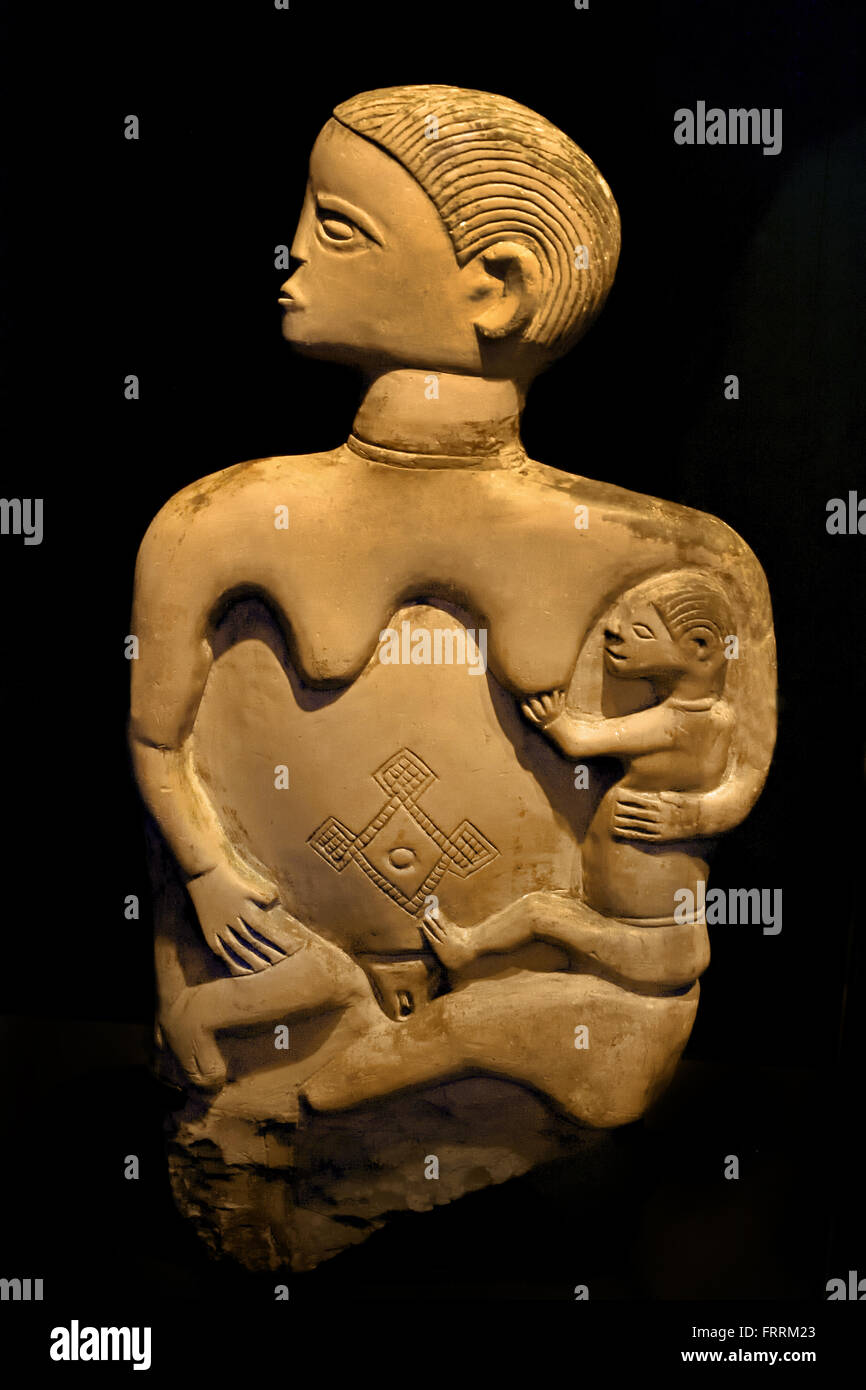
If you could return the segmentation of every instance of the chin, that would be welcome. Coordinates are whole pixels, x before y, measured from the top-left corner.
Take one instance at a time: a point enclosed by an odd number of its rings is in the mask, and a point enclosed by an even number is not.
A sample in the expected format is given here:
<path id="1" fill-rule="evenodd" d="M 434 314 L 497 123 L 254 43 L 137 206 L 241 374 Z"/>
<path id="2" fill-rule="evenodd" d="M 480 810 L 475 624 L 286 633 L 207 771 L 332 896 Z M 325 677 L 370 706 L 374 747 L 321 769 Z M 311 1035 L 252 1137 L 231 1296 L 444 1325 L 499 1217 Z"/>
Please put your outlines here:
<path id="1" fill-rule="evenodd" d="M 284 331 L 283 336 L 295 352 L 307 357 L 331 360 L 343 360 L 347 357 L 349 350 L 344 344 L 336 345 L 311 338 L 307 335 L 300 332 L 288 333 Z"/>
<path id="2" fill-rule="evenodd" d="M 290 311 L 285 312 L 281 327 L 281 332 L 284 339 L 293 345 L 300 346 L 307 336 L 298 321 L 298 311 Z"/>
<path id="3" fill-rule="evenodd" d="M 611 674 L 621 679 L 634 681 L 650 679 L 650 673 L 632 665 L 623 664 L 622 666 L 616 665 L 612 665 L 608 669 Z"/>

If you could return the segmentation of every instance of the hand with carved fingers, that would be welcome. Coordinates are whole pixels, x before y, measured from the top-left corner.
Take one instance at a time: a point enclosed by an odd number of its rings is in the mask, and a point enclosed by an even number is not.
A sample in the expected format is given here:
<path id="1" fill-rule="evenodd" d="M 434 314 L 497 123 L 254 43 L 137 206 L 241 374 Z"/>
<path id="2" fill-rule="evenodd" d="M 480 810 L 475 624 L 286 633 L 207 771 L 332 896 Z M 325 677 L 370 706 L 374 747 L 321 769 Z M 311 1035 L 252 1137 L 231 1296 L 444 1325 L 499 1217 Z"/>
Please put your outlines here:
<path id="1" fill-rule="evenodd" d="M 545 730 L 565 712 L 565 689 L 558 689 L 547 693 L 542 693 L 523 702 L 521 708 L 524 715 L 530 722 Z"/>
<path id="2" fill-rule="evenodd" d="M 449 971 L 456 970 L 474 960 L 479 955 L 472 942 L 472 933 L 468 930 L 460 927 L 445 916 L 440 907 L 427 910 L 420 925 L 422 932 L 432 947 L 439 960 Z"/>
<path id="3" fill-rule="evenodd" d="M 617 838 L 652 843 L 691 839 L 699 835 L 700 796 L 664 791 L 655 793 L 621 789 L 614 808 L 613 833 Z"/>
<path id="4" fill-rule="evenodd" d="M 186 886 L 195 906 L 204 938 L 211 950 L 227 964 L 233 975 L 244 975 L 263 970 L 285 958 L 288 952 L 278 944 L 280 919 L 287 916 L 280 907 L 276 888 L 266 880 L 248 871 L 242 872 L 225 861 L 192 880 Z"/>

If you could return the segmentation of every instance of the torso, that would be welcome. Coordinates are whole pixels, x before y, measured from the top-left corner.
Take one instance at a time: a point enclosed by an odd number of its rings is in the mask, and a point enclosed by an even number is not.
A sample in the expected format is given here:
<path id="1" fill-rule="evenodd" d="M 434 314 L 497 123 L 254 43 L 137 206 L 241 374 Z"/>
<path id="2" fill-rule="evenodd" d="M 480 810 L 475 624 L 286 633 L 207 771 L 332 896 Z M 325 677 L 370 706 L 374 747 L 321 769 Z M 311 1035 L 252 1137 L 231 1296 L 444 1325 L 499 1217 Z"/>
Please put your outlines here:
<path id="1" fill-rule="evenodd" d="M 214 583 L 222 593 L 242 585 L 261 596 L 230 614 L 220 631 L 215 662 L 195 725 L 195 761 L 231 834 L 277 877 L 287 906 L 304 921 L 354 951 L 411 952 L 424 945 L 418 925 L 426 894 L 435 893 L 447 914 L 467 926 L 537 888 L 570 891 L 577 882 L 579 851 L 598 793 L 575 791 L 573 767 L 524 721 L 516 697 L 569 684 L 586 632 L 615 596 L 650 573 L 690 562 L 707 563 L 722 546 L 709 517 L 529 463 L 522 469 L 416 470 L 365 461 L 344 448 L 320 456 L 256 461 L 199 483 L 182 495 L 214 554 Z M 383 665 L 377 655 L 380 631 L 405 621 L 415 629 L 463 625 L 488 631 L 488 677 L 451 665 Z M 289 506 L 288 530 L 274 528 L 274 507 Z M 576 504 L 589 507 L 589 528 L 574 528 Z M 288 768 L 289 789 L 275 788 L 275 767 Z M 391 761 L 410 759 L 401 773 Z"/>
<path id="2" fill-rule="evenodd" d="M 697 792 L 712 790 L 722 779 L 727 766 L 732 718 L 726 702 L 718 700 L 705 709 L 670 710 L 669 717 L 675 725 L 676 737 L 671 748 L 631 758 L 625 775 L 605 793 L 594 816 L 582 848 L 583 891 L 588 904 L 605 915 L 627 920 L 672 918 L 677 904 L 675 894 L 684 888 L 697 895 L 697 881 L 706 882 L 708 871 L 708 847 L 705 841 L 682 841 L 656 846 L 617 838 L 613 823 L 621 793 L 627 790 Z"/>

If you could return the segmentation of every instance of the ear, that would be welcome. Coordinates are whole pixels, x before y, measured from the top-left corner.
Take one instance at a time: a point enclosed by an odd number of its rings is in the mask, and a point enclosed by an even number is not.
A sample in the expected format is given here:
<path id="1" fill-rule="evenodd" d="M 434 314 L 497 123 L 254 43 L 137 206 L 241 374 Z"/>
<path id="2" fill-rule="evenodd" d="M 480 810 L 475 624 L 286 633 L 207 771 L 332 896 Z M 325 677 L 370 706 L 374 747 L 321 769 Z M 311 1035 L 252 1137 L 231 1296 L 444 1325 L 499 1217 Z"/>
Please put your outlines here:
<path id="1" fill-rule="evenodd" d="M 691 658 L 703 663 L 712 662 L 719 654 L 720 648 L 717 636 L 710 629 L 697 627 L 690 630 L 684 638 L 686 648 Z"/>
<path id="2" fill-rule="evenodd" d="M 516 242 L 502 241 L 475 255 L 462 269 L 469 300 L 478 307 L 473 316 L 474 325 L 481 335 L 490 339 L 501 339 L 517 333 L 532 319 L 539 305 L 541 290 L 541 271 L 535 255 L 528 247 Z"/>

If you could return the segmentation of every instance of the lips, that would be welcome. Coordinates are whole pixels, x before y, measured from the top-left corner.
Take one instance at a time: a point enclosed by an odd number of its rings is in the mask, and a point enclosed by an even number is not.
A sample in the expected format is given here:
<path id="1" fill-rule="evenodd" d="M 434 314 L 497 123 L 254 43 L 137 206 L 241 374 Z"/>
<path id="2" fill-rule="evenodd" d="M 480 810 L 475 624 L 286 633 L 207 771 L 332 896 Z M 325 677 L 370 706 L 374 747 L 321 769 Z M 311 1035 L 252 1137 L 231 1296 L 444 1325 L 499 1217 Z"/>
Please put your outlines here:
<path id="1" fill-rule="evenodd" d="M 621 653 L 619 654 L 613 651 L 609 648 L 605 648 L 606 654 L 613 660 L 618 662 L 627 660 L 626 655 Z"/>

